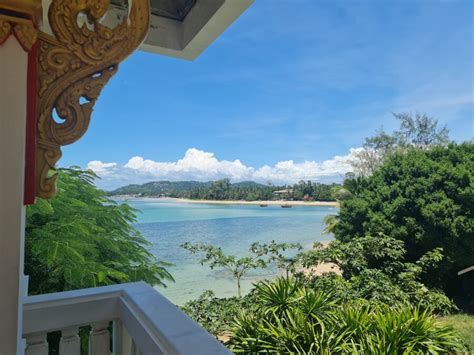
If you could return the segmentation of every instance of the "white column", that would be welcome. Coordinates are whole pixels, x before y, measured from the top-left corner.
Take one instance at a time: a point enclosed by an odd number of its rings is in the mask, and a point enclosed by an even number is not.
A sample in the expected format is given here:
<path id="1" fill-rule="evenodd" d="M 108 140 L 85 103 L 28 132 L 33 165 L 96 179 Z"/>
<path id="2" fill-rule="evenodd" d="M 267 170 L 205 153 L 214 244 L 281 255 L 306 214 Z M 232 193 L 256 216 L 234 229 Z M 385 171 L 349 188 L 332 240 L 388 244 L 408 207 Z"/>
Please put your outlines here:
<path id="1" fill-rule="evenodd" d="M 59 346 L 59 355 L 80 355 L 80 346 L 79 327 L 71 327 L 73 328 L 63 329 Z"/>
<path id="2" fill-rule="evenodd" d="M 110 334 L 108 329 L 109 321 L 105 321 L 103 322 L 98 322 L 91 324 L 92 329 L 90 333 L 90 355 L 106 355 L 110 354 Z"/>
<path id="3" fill-rule="evenodd" d="M 112 347 L 114 355 L 124 355 L 123 349 L 124 341 L 124 334 L 125 330 L 122 321 L 119 319 L 115 319 L 113 322 L 113 334 L 112 332 L 113 339 L 113 343 Z"/>
<path id="4" fill-rule="evenodd" d="M 121 321 L 117 319 L 114 323 L 114 342 L 113 355 L 137 355 L 136 345 Z"/>
<path id="5" fill-rule="evenodd" d="M 27 336 L 26 342 L 27 344 L 25 355 L 48 355 L 49 353 L 49 349 L 47 341 L 47 334 L 45 333 L 40 333 L 42 334 L 38 334 Z"/>
<path id="6" fill-rule="evenodd" d="M 15 354 L 22 351 L 22 288 L 24 235 L 24 210 L 23 201 L 26 116 L 27 74 L 27 61 L 28 55 L 22 48 L 14 36 L 10 36 L 8 40 L 0 46 L 0 354 L 5 355 Z"/>

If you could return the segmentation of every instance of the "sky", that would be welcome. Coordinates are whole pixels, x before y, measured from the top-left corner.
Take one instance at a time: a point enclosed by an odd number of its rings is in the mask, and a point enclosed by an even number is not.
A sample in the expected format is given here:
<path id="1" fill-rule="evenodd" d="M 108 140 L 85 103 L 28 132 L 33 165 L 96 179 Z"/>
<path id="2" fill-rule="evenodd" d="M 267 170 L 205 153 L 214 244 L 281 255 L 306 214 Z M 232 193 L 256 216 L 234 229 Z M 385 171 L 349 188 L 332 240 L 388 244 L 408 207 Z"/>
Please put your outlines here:
<path id="1" fill-rule="evenodd" d="M 95 107 L 89 130 L 81 140 L 64 148 L 60 166 L 76 165 L 95 170 L 102 178 L 98 185 L 108 190 L 130 183 L 141 183 L 154 180 L 210 180 L 227 177 L 234 181 L 251 180 L 278 183 L 292 183 L 302 179 L 326 182 L 340 179 L 350 168 L 350 159 L 366 138 L 380 128 L 390 131 L 398 127 L 392 112 L 425 113 L 439 120 L 440 125 L 448 125 L 451 139 L 463 141 L 472 139 L 474 130 L 473 26 L 474 0 L 256 0 L 254 4 L 193 62 L 138 51 L 120 65 L 119 71 L 104 89 Z"/>

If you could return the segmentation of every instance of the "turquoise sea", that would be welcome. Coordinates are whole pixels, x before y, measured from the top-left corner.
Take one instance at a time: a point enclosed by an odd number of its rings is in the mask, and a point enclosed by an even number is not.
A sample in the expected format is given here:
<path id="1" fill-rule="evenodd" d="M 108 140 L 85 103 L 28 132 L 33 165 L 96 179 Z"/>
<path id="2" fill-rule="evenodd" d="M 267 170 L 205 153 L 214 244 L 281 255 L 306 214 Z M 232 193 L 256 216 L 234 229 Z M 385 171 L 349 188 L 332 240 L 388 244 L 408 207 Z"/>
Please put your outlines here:
<path id="1" fill-rule="evenodd" d="M 227 272 L 220 270 L 211 270 L 205 265 L 200 265 L 198 256 L 194 256 L 179 246 L 186 241 L 194 243 L 206 243 L 221 247 L 227 253 L 244 256 L 253 242 L 258 241 L 263 243 L 272 241 L 281 242 L 299 242 L 307 249 L 316 241 L 330 240 L 331 236 L 322 234 L 324 216 L 337 211 L 335 207 L 327 207 L 301 206 L 284 209 L 279 206 L 269 206 L 264 208 L 257 206 L 237 205 L 190 204 L 164 200 L 128 200 L 129 204 L 140 211 L 138 215 L 138 222 L 135 226 L 152 244 L 152 252 L 161 260 L 173 263 L 168 269 L 175 278 L 175 283 L 169 283 L 167 288 L 158 287 L 158 290 L 176 304 L 182 304 L 187 301 L 196 298 L 205 290 L 211 289 L 220 297 L 236 295 L 237 289 L 235 280 Z M 243 279 L 242 286 L 243 292 L 247 292 L 253 282 L 261 279 L 274 277 L 278 270 L 268 269 L 263 271 L 253 272 Z"/>

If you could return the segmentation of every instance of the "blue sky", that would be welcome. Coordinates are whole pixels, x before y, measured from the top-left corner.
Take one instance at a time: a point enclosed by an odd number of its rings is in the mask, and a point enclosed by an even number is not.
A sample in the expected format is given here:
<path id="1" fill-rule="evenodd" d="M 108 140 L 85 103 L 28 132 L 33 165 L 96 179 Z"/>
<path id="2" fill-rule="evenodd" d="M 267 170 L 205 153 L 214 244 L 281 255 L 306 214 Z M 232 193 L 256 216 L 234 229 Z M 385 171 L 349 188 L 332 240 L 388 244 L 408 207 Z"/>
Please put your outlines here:
<path id="1" fill-rule="evenodd" d="M 108 188 L 131 182 L 142 182 L 148 179 L 206 179 L 227 176 L 235 180 L 250 178 L 265 180 L 293 180 L 302 177 L 324 180 L 345 172 L 351 148 L 361 147 L 364 138 L 382 126 L 388 131 L 397 127 L 390 112 L 424 112 L 439 119 L 440 124 L 447 124 L 453 139 L 460 141 L 471 139 L 473 135 L 473 1 L 467 0 L 385 0 L 258 0 L 194 62 L 137 52 L 121 65 L 119 72 L 105 88 L 95 108 L 89 130 L 81 140 L 65 148 L 60 166 L 78 165 L 94 167 L 104 178 L 102 186 Z M 307 168 L 320 171 L 305 176 Z"/>

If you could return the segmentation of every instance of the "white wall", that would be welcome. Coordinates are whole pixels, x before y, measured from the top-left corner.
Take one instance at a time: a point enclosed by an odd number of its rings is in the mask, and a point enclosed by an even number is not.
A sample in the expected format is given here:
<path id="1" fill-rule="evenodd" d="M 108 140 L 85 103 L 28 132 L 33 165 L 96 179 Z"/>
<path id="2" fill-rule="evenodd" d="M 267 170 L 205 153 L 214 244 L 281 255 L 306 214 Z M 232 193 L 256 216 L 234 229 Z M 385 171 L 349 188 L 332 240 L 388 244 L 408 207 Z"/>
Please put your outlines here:
<path id="1" fill-rule="evenodd" d="M 20 346 L 22 330 L 22 290 L 24 231 L 24 208 L 23 204 L 26 110 L 27 64 L 28 55 L 22 48 L 14 36 L 10 36 L 8 40 L 0 47 L 0 355 L 16 354 L 22 350 Z"/>

